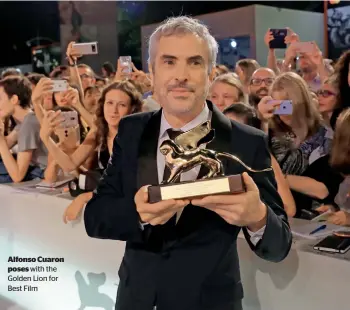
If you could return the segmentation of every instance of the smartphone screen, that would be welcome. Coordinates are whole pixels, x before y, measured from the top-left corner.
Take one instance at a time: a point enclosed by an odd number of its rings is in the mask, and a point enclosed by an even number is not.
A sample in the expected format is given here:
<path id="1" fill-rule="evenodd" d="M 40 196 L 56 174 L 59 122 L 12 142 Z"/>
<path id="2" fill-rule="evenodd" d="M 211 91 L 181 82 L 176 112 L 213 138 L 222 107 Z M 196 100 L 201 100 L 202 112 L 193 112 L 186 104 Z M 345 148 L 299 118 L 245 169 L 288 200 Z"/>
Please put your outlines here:
<path id="1" fill-rule="evenodd" d="M 132 71 L 131 60 L 131 56 L 120 56 L 120 62 L 123 67 L 124 67 L 123 69 L 123 73 L 131 73 Z"/>
<path id="2" fill-rule="evenodd" d="M 274 38 L 274 39 L 269 42 L 269 47 L 272 49 L 284 49 L 286 48 L 285 39 L 286 35 L 287 37 L 287 29 L 270 29 Z"/>

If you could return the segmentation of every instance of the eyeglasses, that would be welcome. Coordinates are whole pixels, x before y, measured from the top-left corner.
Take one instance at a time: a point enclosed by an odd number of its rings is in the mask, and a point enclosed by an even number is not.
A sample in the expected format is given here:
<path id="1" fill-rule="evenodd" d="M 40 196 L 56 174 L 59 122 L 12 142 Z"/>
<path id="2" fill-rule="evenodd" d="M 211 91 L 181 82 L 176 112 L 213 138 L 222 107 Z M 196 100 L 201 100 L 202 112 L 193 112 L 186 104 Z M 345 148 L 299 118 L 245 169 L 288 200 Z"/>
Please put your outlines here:
<path id="1" fill-rule="evenodd" d="M 255 78 L 251 80 L 251 84 L 255 86 L 259 86 L 264 82 L 266 86 L 271 86 L 274 81 L 274 79 L 272 78 L 267 78 L 263 79 L 257 78 Z"/>
<path id="2" fill-rule="evenodd" d="M 92 78 L 92 76 L 85 74 L 84 74 L 80 75 L 80 77 L 81 79 Z"/>
<path id="3" fill-rule="evenodd" d="M 337 95 L 335 93 L 328 90 L 319 90 L 316 92 L 317 96 L 321 96 L 325 98 L 332 96 L 333 96 Z"/>

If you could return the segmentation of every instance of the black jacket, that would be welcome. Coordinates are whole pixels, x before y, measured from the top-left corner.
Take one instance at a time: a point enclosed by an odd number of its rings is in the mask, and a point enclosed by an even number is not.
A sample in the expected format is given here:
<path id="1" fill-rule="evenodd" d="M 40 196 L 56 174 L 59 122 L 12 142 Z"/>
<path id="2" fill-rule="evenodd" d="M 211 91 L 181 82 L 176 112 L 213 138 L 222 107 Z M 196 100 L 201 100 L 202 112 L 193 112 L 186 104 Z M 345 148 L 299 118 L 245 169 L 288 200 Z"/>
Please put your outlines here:
<path id="1" fill-rule="evenodd" d="M 120 123 L 118 135 L 114 143 L 113 154 L 99 186 L 85 209 L 84 216 L 87 234 L 92 237 L 127 241 L 125 253 L 119 272 L 120 282 L 118 290 L 116 310 L 152 310 L 155 303 L 158 310 L 235 310 L 235 304 L 243 298 L 236 242 L 240 227 L 230 225 L 215 213 L 204 208 L 188 205 L 184 210 L 180 219 L 172 233 L 165 232 L 161 226 L 146 226 L 145 230 L 141 229 L 134 201 L 135 194 L 142 185 L 158 184 L 156 156 L 162 110 L 155 112 L 141 113 L 126 117 Z M 276 263 L 286 257 L 291 247 L 291 233 L 281 199 L 276 191 L 276 182 L 272 172 L 252 174 L 254 180 L 259 188 L 262 201 L 268 206 L 267 223 L 263 237 L 255 247 L 252 243 L 245 227 L 243 231 L 250 246 L 259 257 Z M 216 137 L 206 148 L 236 155 L 254 169 L 263 169 L 271 165 L 265 136 L 261 131 L 229 120 L 214 106 L 208 101 L 208 106 L 212 113 L 212 126 L 215 130 Z M 223 160 L 226 175 L 242 173 L 244 169 L 241 165 L 233 161 Z"/>

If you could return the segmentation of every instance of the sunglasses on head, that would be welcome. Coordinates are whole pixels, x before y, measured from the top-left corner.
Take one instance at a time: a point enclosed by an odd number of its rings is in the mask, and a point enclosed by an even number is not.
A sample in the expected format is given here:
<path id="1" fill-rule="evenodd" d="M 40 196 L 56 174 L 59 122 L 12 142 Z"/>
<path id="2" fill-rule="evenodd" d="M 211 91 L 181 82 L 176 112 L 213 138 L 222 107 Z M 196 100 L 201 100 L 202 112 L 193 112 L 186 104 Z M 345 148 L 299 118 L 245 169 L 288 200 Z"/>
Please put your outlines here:
<path id="1" fill-rule="evenodd" d="M 335 93 L 328 90 L 319 90 L 316 92 L 317 96 L 321 96 L 325 98 L 332 96 L 333 96 L 337 95 Z"/>
<path id="2" fill-rule="evenodd" d="M 267 78 L 263 79 L 257 78 L 255 78 L 251 80 L 251 84 L 255 86 L 259 86 L 264 82 L 266 86 L 271 86 L 274 81 L 274 79 L 272 78 Z"/>

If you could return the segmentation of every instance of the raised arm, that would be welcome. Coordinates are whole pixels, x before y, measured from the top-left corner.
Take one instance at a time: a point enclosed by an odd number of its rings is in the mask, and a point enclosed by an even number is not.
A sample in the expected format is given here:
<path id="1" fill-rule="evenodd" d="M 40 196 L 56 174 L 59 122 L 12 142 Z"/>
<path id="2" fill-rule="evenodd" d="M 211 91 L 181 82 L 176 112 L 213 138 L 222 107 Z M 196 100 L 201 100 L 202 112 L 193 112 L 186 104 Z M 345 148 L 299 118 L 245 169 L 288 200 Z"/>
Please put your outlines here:
<path id="1" fill-rule="evenodd" d="M 40 131 L 40 137 L 47 148 L 51 155 L 60 167 L 66 172 L 70 172 L 75 170 L 79 168 L 88 158 L 95 151 L 96 147 L 96 131 L 90 130 L 83 142 L 71 156 L 67 154 L 52 140 L 51 135 L 53 134 L 54 130 L 62 121 L 60 117 L 60 111 L 52 112 L 54 111 L 48 111 L 50 112 L 45 112 L 43 122 Z"/>
<path id="2" fill-rule="evenodd" d="M 77 65 L 77 59 L 82 56 L 72 47 L 75 42 L 70 42 L 67 47 L 66 55 L 68 60 L 70 76 L 70 80 L 72 84 L 76 85 L 80 94 L 81 98 L 84 98 L 84 93 L 82 84 Z"/>

